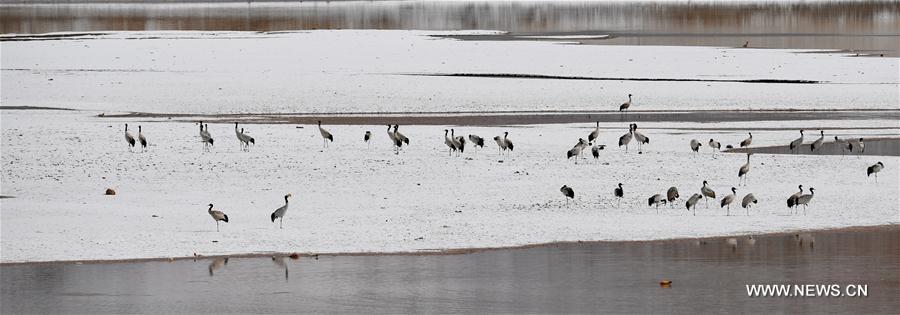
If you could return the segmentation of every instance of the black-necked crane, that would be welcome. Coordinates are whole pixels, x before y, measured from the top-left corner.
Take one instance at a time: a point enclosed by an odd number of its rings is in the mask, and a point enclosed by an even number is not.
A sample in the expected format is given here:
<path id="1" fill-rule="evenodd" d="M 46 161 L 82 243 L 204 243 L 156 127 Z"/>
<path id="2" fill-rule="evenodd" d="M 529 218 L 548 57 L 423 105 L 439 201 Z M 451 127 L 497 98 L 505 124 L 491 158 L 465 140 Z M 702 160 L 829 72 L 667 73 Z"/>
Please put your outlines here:
<path id="1" fill-rule="evenodd" d="M 799 151 L 800 146 L 802 146 L 804 139 L 804 131 L 802 128 L 800 131 L 800 137 L 794 140 L 789 144 L 789 148 L 792 153 L 796 149 Z"/>
<path id="2" fill-rule="evenodd" d="M 852 146 L 849 141 L 844 139 L 840 139 L 838 136 L 834 136 L 834 142 L 837 147 L 841 150 L 842 158 L 847 153 L 845 152 L 850 151 L 852 150 Z"/>
<path id="3" fill-rule="evenodd" d="M 747 177 L 747 175 L 750 169 L 750 157 L 752 154 L 748 152 L 746 155 L 747 157 L 747 162 L 740 167 L 738 172 L 739 182 L 739 186 L 743 184 L 744 185 L 746 185 Z"/>
<path id="4" fill-rule="evenodd" d="M 721 148 L 721 143 L 711 138 L 708 143 L 708 145 L 712 150 L 714 156 Z"/>
<path id="5" fill-rule="evenodd" d="M 629 124 L 629 129 L 628 133 L 625 134 L 620 137 L 619 140 L 618 144 L 620 148 L 624 145 L 626 148 L 626 154 L 628 151 L 628 146 L 631 141 L 633 137 L 633 125 Z"/>
<path id="6" fill-rule="evenodd" d="M 734 201 L 736 194 L 736 188 L 732 186 L 731 192 L 732 190 L 732 194 L 726 195 L 721 201 L 721 207 L 726 207 L 727 205 L 727 214 L 725 215 L 730 215 L 730 204 Z"/>
<path id="7" fill-rule="evenodd" d="M 202 121 L 200 121 L 200 133 L 199 133 L 201 140 L 204 144 L 204 148 L 208 150 L 209 146 L 213 145 L 214 141 L 211 135 L 208 131 L 208 126 L 204 125 Z"/>
<path id="8" fill-rule="evenodd" d="M 694 153 L 695 156 L 699 151 L 700 147 L 702 146 L 701 142 L 695 139 L 693 139 L 690 141 L 690 145 L 691 149 Z"/>
<path id="9" fill-rule="evenodd" d="M 576 165 L 580 155 L 582 155 L 583 149 L 587 146 L 587 142 L 583 139 L 579 138 L 577 143 L 573 147 L 572 149 L 568 150 L 566 154 L 568 159 L 575 157 L 575 163 Z"/>
<path id="10" fill-rule="evenodd" d="M 459 156 L 459 154 L 464 153 L 466 142 L 465 138 L 462 136 L 455 136 L 455 130 L 451 128 L 451 138 L 458 151 L 457 156 Z"/>
<path id="11" fill-rule="evenodd" d="M 566 206 L 568 206 L 568 199 L 572 199 L 574 204 L 574 199 L 575 195 L 574 190 L 566 185 L 565 185 L 560 188 L 560 191 L 564 196 L 566 202 Z"/>
<path id="12" fill-rule="evenodd" d="M 249 147 L 251 143 L 255 143 L 255 139 L 244 133 L 243 128 L 238 129 L 238 124 L 239 123 L 235 122 L 235 131 L 237 139 L 238 139 L 241 146 L 241 149 L 245 151 L 249 151 Z"/>
<path id="13" fill-rule="evenodd" d="M 618 198 L 617 199 L 617 209 L 620 205 L 621 200 L 624 196 L 624 191 L 622 185 L 622 183 L 618 183 L 617 189 L 616 187 L 614 190 L 614 197 Z"/>
<path id="14" fill-rule="evenodd" d="M 596 139 L 598 139 L 600 132 L 599 125 L 599 121 L 597 121 L 596 124 L 595 130 L 592 131 L 588 136 L 588 142 L 592 142 Z"/>
<path id="15" fill-rule="evenodd" d="M 805 194 L 798 197 L 796 202 L 798 203 L 795 205 L 799 208 L 800 204 L 804 206 L 804 216 L 806 213 L 806 211 L 808 204 L 814 196 L 814 189 L 815 188 L 811 187 L 809 188 L 810 194 Z"/>
<path id="16" fill-rule="evenodd" d="M 445 139 L 444 143 L 448 146 L 448 155 L 452 156 L 453 152 L 457 150 L 457 148 L 449 134 L 449 130 L 445 129 Z"/>
<path id="17" fill-rule="evenodd" d="M 753 137 L 752 133 L 748 133 L 749 135 L 749 137 L 744 140 L 740 142 L 739 146 L 743 148 L 743 147 L 747 147 L 751 145 L 753 138 Z"/>
<path id="18" fill-rule="evenodd" d="M 745 42 L 742 46 L 742 48 L 748 48 L 749 46 L 749 41 L 745 41 Z"/>
<path id="19" fill-rule="evenodd" d="M 820 129 L 820 137 L 816 140 L 810 145 L 811 152 L 816 152 L 820 150 L 824 142 L 824 131 Z"/>
<path id="20" fill-rule="evenodd" d="M 391 129 L 391 125 L 387 125 L 387 133 L 392 143 L 393 148 L 395 152 L 395 154 L 399 154 L 399 150 L 403 143 L 396 135 Z"/>
<path id="21" fill-rule="evenodd" d="M 667 191 L 666 196 L 666 200 L 669 204 L 673 206 L 675 201 L 680 197 L 677 187 L 671 186 Z"/>
<path id="22" fill-rule="evenodd" d="M 213 218 L 216 224 L 217 230 L 218 233 L 219 229 L 219 221 L 222 221 L 228 223 L 229 221 L 228 216 L 224 213 L 222 211 L 216 210 L 213 209 L 213 205 L 211 202 L 208 206 L 208 211 L 209 215 Z"/>
<path id="23" fill-rule="evenodd" d="M 627 111 L 630 107 L 632 103 L 632 94 L 628 94 L 628 101 L 624 103 L 622 103 L 619 107 L 619 111 L 625 113 L 626 118 L 627 116 Z"/>
<path id="24" fill-rule="evenodd" d="M 715 191 L 711 189 L 708 185 L 707 181 L 703 180 L 703 185 L 701 188 L 701 192 L 704 197 L 707 197 L 705 198 L 706 204 L 707 209 L 708 207 L 708 199 L 712 197 L 715 201 L 716 195 Z"/>
<path id="25" fill-rule="evenodd" d="M 468 137 L 473 146 L 473 148 L 477 154 L 477 152 L 479 147 L 483 150 L 484 144 L 484 138 L 481 137 L 477 135 L 473 135 L 471 133 Z"/>
<path id="26" fill-rule="evenodd" d="M 865 146 L 863 138 L 859 138 L 858 140 L 851 142 L 851 152 L 855 151 L 857 153 L 858 157 L 864 152 Z"/>
<path id="27" fill-rule="evenodd" d="M 662 195 L 658 194 L 654 194 L 653 196 L 649 197 L 648 202 L 648 206 L 655 206 L 657 214 L 659 213 L 658 208 L 660 203 L 666 203 L 666 200 Z"/>
<path id="28" fill-rule="evenodd" d="M 410 142 L 409 138 L 404 135 L 400 132 L 399 131 L 399 125 L 394 125 L 394 133 L 399 141 L 408 146 L 409 146 Z"/>
<path id="29" fill-rule="evenodd" d="M 141 145 L 142 149 L 142 151 L 146 149 L 148 143 L 146 138 L 142 133 L 142 129 L 141 125 L 139 125 L 139 129 L 138 140 Z"/>
<path id="30" fill-rule="evenodd" d="M 696 213 L 696 205 L 701 198 L 703 198 L 704 197 L 700 194 L 694 193 L 685 203 L 687 210 L 693 210 L 693 214 L 695 217 Z"/>
<path id="31" fill-rule="evenodd" d="M 599 159 L 600 153 L 600 151 L 605 149 L 605 145 L 598 145 L 591 143 L 589 143 L 589 146 L 591 146 L 591 152 L 594 159 Z"/>
<path id="32" fill-rule="evenodd" d="M 328 147 L 328 141 L 333 142 L 333 135 L 328 131 L 323 128 L 320 119 L 318 122 L 317 120 L 318 129 L 323 139 L 323 147 Z"/>
<path id="33" fill-rule="evenodd" d="M 472 144 L 473 144 L 473 148 L 484 147 L 484 140 L 482 137 L 475 135 L 470 134 L 468 137 Z"/>
<path id="34" fill-rule="evenodd" d="M 240 130 L 240 134 L 245 144 L 246 150 L 249 151 L 250 145 L 251 144 L 255 144 L 255 139 L 245 133 L 244 132 L 244 128 L 241 128 Z"/>
<path id="35" fill-rule="evenodd" d="M 878 179 L 878 175 L 877 174 L 884 168 L 884 164 L 880 161 L 875 164 L 867 168 L 867 177 L 871 176 L 873 173 L 875 176 L 875 180 L 877 184 Z"/>
<path id="36" fill-rule="evenodd" d="M 632 124 L 632 133 L 635 140 L 638 141 L 639 149 L 639 153 L 641 152 L 642 148 L 642 144 L 649 144 L 650 140 L 649 137 L 644 136 L 643 134 L 637 131 L 638 127 L 637 124 Z"/>
<path id="37" fill-rule="evenodd" d="M 366 130 L 364 136 L 364 141 L 367 145 L 367 148 L 371 147 L 370 146 L 371 135 L 372 135 L 370 131 Z"/>
<path id="38" fill-rule="evenodd" d="M 504 132 L 504 134 L 502 137 L 498 136 L 493 137 L 495 141 L 498 145 L 498 154 L 500 154 L 507 151 L 508 149 L 511 153 L 513 150 L 514 146 L 511 140 L 509 140 L 508 136 L 508 132 Z"/>
<path id="39" fill-rule="evenodd" d="M 274 211 L 271 215 L 271 220 L 273 223 L 275 219 L 279 219 L 280 220 L 279 227 L 281 230 L 283 222 L 283 218 L 287 211 L 289 202 L 288 203 L 288 198 L 292 196 L 292 194 L 288 193 L 288 194 L 284 196 L 285 204 Z"/>
<path id="40" fill-rule="evenodd" d="M 797 204 L 797 198 L 801 195 L 803 194 L 803 185 L 798 185 L 799 191 L 791 195 L 787 200 L 787 207 L 793 209 Z M 792 210 L 792 215 L 793 213 L 793 211 Z"/>
<path id="41" fill-rule="evenodd" d="M 128 131 L 128 124 L 125 124 L 125 134 L 124 134 L 126 142 L 127 142 L 129 147 L 129 151 L 132 151 L 132 149 L 135 145 L 136 141 L 132 134 Z"/>
<path id="42" fill-rule="evenodd" d="M 743 197 L 741 204 L 742 207 L 746 209 L 747 213 L 748 216 L 749 214 L 749 209 L 752 205 L 757 203 L 758 201 L 755 196 L 751 193 L 749 193 Z"/>

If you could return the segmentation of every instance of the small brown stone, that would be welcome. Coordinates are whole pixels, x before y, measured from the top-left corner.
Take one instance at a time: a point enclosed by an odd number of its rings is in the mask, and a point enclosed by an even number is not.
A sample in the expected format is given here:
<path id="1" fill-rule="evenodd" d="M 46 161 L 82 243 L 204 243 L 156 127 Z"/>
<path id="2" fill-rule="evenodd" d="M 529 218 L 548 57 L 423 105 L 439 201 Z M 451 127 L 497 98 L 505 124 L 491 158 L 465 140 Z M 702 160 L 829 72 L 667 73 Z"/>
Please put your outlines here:
<path id="1" fill-rule="evenodd" d="M 105 195 L 116 195 L 116 191 L 111 188 L 107 188 L 105 192 Z"/>
<path id="2" fill-rule="evenodd" d="M 290 258 L 295 260 L 300 258 L 300 255 L 297 253 L 293 253 L 289 255 Z"/>

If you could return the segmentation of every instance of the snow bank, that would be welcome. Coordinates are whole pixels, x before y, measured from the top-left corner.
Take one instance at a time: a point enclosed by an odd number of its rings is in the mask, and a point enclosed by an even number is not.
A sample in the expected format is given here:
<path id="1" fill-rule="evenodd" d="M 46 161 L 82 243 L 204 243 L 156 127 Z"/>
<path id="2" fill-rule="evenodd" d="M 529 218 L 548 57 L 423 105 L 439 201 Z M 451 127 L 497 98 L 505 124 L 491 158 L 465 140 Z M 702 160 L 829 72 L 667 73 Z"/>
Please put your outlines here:
<path id="1" fill-rule="evenodd" d="M 428 35 L 486 34 L 490 31 L 458 32 L 331 30 L 327 31 L 259 33 L 249 32 L 126 32 L 80 37 L 76 40 L 0 41 L 2 64 L 0 94 L 4 106 L 44 106 L 113 111 L 194 113 L 297 112 L 308 113 L 581 110 L 616 110 L 629 94 L 635 94 L 633 110 L 752 109 L 898 108 L 898 58 L 848 58 L 840 53 L 802 53 L 792 50 L 697 47 L 562 45 L 552 41 L 464 41 Z M 707 79 L 769 79 L 822 81 L 826 84 L 772 84 L 716 82 L 672 82 L 602 81 L 502 78 L 428 77 L 403 75 L 410 74 L 453 73 L 497 73 L 620 78 Z"/>

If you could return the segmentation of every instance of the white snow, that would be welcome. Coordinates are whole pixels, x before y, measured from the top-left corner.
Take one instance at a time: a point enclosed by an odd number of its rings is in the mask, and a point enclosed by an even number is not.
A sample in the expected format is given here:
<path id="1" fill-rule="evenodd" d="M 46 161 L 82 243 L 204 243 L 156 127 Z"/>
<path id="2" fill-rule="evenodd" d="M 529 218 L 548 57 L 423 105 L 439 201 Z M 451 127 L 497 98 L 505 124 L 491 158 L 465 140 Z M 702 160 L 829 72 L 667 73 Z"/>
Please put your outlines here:
<path id="1" fill-rule="evenodd" d="M 791 50 L 697 47 L 563 45 L 550 41 L 463 41 L 426 35 L 485 34 L 489 31 L 460 32 L 337 30 L 264 34 L 249 32 L 127 32 L 69 40 L 2 41 L 2 101 L 5 106 L 48 106 L 110 111 L 201 113 L 281 112 L 408 112 L 578 110 L 616 110 L 629 93 L 635 95 L 632 110 L 894 108 L 900 104 L 898 58 L 849 58 L 840 53 L 801 53 Z M 431 77 L 403 75 L 433 73 L 498 73 L 619 78 L 710 79 L 779 79 L 824 81 L 828 84 L 760 84 L 727 82 L 603 81 L 491 78 Z"/>
<path id="2" fill-rule="evenodd" d="M 84 112 L 46 111 L 2 111 L 2 194 L 17 197 L 2 200 L 2 262 L 142 258 L 260 252 L 386 252 L 522 245 L 557 241 L 644 240 L 898 223 L 898 157 L 754 155 L 748 187 L 738 187 L 739 198 L 751 191 L 761 201 L 748 216 L 736 206 L 727 217 L 714 200 L 708 209 L 701 205 L 694 217 L 684 209 L 683 200 L 707 179 L 720 195 L 737 184 L 736 172 L 745 159 L 742 154 L 721 154 L 715 159 L 705 146 L 700 157 L 691 157 L 688 140 L 715 138 L 729 145 L 744 139 L 745 131 L 715 131 L 734 124 L 643 123 L 640 130 L 652 140 L 640 156 L 633 146 L 627 155 L 613 144 L 627 130 L 625 124 L 605 124 L 600 143 L 609 144 L 599 163 L 589 158 L 577 165 L 565 159 L 565 151 L 593 129 L 589 124 L 483 127 L 452 127 L 460 134 L 477 134 L 489 139 L 508 130 L 517 147 L 509 157 L 498 156 L 493 140 L 476 153 L 470 148 L 461 158 L 449 157 L 443 142 L 443 126 L 401 126 L 401 131 L 412 139 L 401 155 L 393 155 L 383 126 L 328 126 L 336 141 L 325 151 L 316 126 L 270 125 L 243 125 L 258 142 L 250 152 L 239 152 L 231 124 L 209 125 L 217 144 L 210 152 L 203 152 L 196 125 L 163 120 L 138 122 L 96 118 Z M 898 136 L 896 121 L 844 121 L 842 127 L 888 126 L 884 129 L 826 131 L 828 135 Z M 806 215 L 789 215 L 784 201 L 800 184 L 818 189 Z M 123 137 L 123 122 L 142 126 L 151 145 L 145 153 L 128 153 Z M 676 185 L 684 198 L 672 208 L 663 208 L 660 215 L 646 205 L 646 198 Z M 754 145 L 786 144 L 797 136 L 796 131 L 754 130 Z M 282 204 L 282 196 L 290 192 L 295 195 L 281 231 L 268 215 Z M 209 202 L 232 219 L 218 231 L 206 211 Z M 559 187 L 565 184 L 575 188 L 577 204 L 566 209 Z M 879 160 L 886 165 L 877 182 L 865 176 L 865 168 Z M 618 209 L 611 190 L 621 181 L 628 195 Z M 367 150 L 361 139 L 365 129 L 374 132 L 372 148 Z M 117 189 L 117 196 L 103 196 L 106 187 Z M 811 129 L 821 124 L 806 121 L 797 126 Z M 785 123 L 753 123 L 757 129 Z"/>
<path id="3" fill-rule="evenodd" d="M 240 152 L 231 124 L 209 124 L 217 145 L 203 153 L 196 125 L 161 119 L 115 119 L 94 117 L 101 112 L 255 113 L 268 112 L 428 112 L 546 110 L 613 110 L 632 92 L 638 110 L 833 108 L 898 108 L 897 58 L 847 58 L 837 54 L 730 48 L 558 45 L 552 42 L 506 41 L 461 41 L 424 35 L 464 33 L 405 31 L 315 31 L 266 34 L 235 32 L 129 32 L 67 40 L 0 42 L 2 67 L 0 93 L 3 106 L 43 106 L 87 109 L 83 111 L 1 110 L 0 194 L 16 197 L 0 200 L 0 262 L 144 258 L 260 252 L 393 252 L 524 245 L 557 241 L 644 240 L 900 223 L 897 157 L 754 155 L 748 187 L 738 187 L 738 197 L 752 191 L 760 201 L 749 217 L 734 206 L 729 217 L 712 202 L 693 216 L 684 210 L 683 202 L 706 179 L 721 196 L 738 183 L 737 170 L 744 162 L 743 154 L 692 155 L 687 144 L 693 138 L 736 144 L 753 129 L 755 146 L 786 144 L 797 137 L 796 129 L 826 128 L 826 137 L 898 137 L 899 122 L 885 119 L 722 123 L 640 123 L 640 130 L 652 140 L 642 154 L 624 153 L 613 144 L 627 129 L 627 122 L 602 124 L 603 164 L 588 159 L 576 166 L 564 153 L 593 129 L 590 123 L 491 127 L 449 126 L 400 126 L 413 143 L 399 155 L 393 155 L 383 126 L 326 126 L 337 140 L 325 151 L 316 126 L 242 125 L 258 141 L 250 152 Z M 399 73 L 508 73 L 605 77 L 791 79 L 832 81 L 818 85 L 464 78 L 408 76 Z M 476 153 L 470 147 L 463 157 L 448 157 L 442 134 L 447 127 L 486 138 L 486 148 Z M 807 215 L 789 215 L 784 200 L 800 185 L 818 188 Z M 648 197 L 676 185 L 684 198 L 673 208 L 664 208 L 659 215 L 645 204 Z M 152 146 L 145 153 L 128 153 L 121 128 L 128 122 L 134 134 L 141 124 Z M 288 192 L 295 194 L 282 231 L 268 217 Z M 492 137 L 508 130 L 517 148 L 510 156 L 498 156 Z M 217 231 L 205 208 L 211 202 L 232 219 Z M 877 184 L 865 175 L 866 167 L 880 160 L 886 164 Z M 575 188 L 577 203 L 567 208 L 558 188 L 564 184 Z M 611 193 L 618 181 L 624 184 L 627 197 L 619 209 Z M 365 129 L 375 134 L 371 150 L 361 142 Z M 102 195 L 107 186 L 117 190 L 117 196 Z"/>

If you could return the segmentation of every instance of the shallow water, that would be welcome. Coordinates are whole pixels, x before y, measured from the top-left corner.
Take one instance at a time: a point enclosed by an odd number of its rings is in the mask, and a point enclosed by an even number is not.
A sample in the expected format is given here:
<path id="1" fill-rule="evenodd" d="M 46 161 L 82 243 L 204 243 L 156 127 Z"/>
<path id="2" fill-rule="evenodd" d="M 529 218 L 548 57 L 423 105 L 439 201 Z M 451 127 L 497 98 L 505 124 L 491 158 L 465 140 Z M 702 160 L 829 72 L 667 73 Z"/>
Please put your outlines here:
<path id="1" fill-rule="evenodd" d="M 900 227 L 820 232 L 804 235 L 802 243 L 793 235 L 758 236 L 754 245 L 741 236 L 736 247 L 729 246 L 726 238 L 695 240 L 550 245 L 521 249 L 491 250 L 458 255 L 323 256 L 319 258 L 241 258 L 115 263 L 2 265 L 0 286 L 3 313 L 257 313 L 261 312 L 346 313 L 427 313 L 440 312 L 505 313 L 535 312 L 540 313 L 701 313 L 737 310 L 750 313 L 893 313 L 900 304 Z M 868 297 L 747 297 L 745 284 L 867 284 Z M 665 289 L 657 283 L 665 278 L 674 282 Z"/>
<path id="2" fill-rule="evenodd" d="M 592 44 L 738 46 L 749 40 L 752 47 L 855 50 L 867 53 L 895 55 L 900 44 L 900 7 L 893 1 L 831 1 L 771 3 L 730 1 L 663 3 L 639 2 L 566 1 L 488 2 L 470 1 L 356 1 L 308 2 L 233 3 L 145 4 L 140 3 L 92 4 L 9 4 L 0 6 L 0 33 L 40 33 L 68 31 L 166 30 L 221 30 L 264 31 L 326 29 L 504 30 L 519 34 L 609 34 L 617 37 L 610 40 L 586 40 Z"/>

